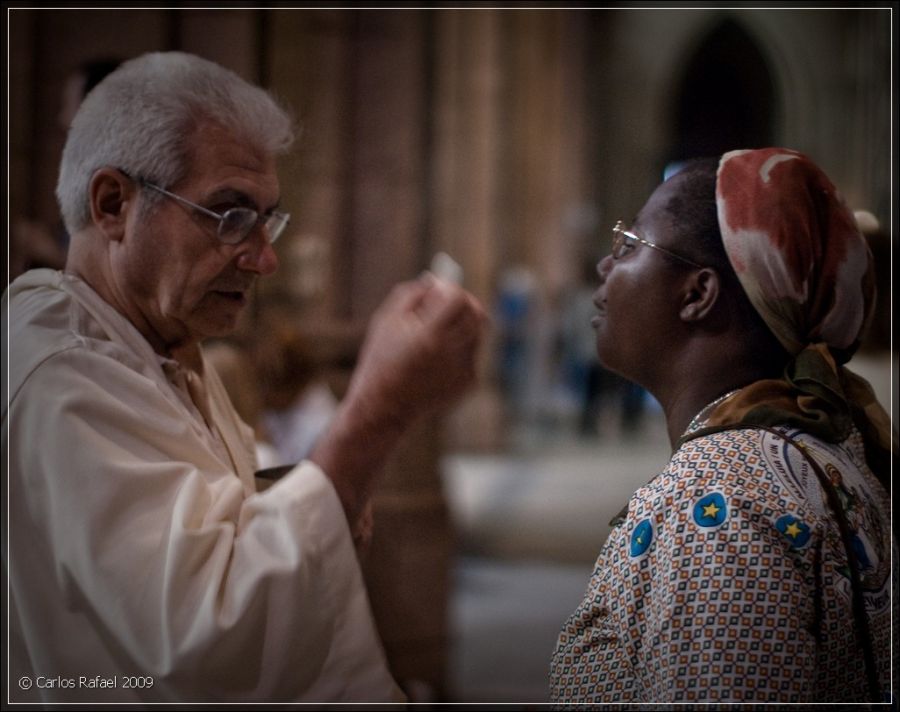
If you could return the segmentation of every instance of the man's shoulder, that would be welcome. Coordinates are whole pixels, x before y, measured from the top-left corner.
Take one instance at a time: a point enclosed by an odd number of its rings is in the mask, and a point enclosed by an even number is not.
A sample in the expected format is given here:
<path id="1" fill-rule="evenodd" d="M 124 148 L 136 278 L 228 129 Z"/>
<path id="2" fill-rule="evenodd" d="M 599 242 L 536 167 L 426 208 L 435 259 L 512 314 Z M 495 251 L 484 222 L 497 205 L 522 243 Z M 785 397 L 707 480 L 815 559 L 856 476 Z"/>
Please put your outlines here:
<path id="1" fill-rule="evenodd" d="M 49 270 L 35 270 L 20 277 L 12 283 L 4 296 L 3 311 L 3 334 L 9 366 L 9 402 L 13 400 L 22 387 L 34 373 L 47 363 L 71 362 L 73 369 L 78 358 L 59 358 L 64 355 L 72 356 L 79 355 L 81 360 L 110 359 L 128 364 L 133 369 L 141 369 L 142 359 L 117 338 L 114 332 L 73 287 L 73 280 L 62 273 Z"/>
<path id="2" fill-rule="evenodd" d="M 39 324 L 56 321 L 65 313 L 66 306 L 71 300 L 71 296 L 64 288 L 65 274 L 54 270 L 39 269 L 27 272 L 20 276 L 10 284 L 3 297 L 3 319 L 8 322 L 8 328 L 12 331 L 19 331 L 33 323 Z"/>
<path id="3" fill-rule="evenodd" d="M 13 282 L 4 295 L 3 312 L 3 335 L 8 341 L 4 350 L 9 360 L 9 381 L 12 396 L 31 373 L 42 363 L 56 354 L 77 346 L 79 342 L 78 335 L 70 327 L 73 305 L 72 295 L 63 288 L 63 274 L 49 270 L 34 270 L 23 275 Z"/>

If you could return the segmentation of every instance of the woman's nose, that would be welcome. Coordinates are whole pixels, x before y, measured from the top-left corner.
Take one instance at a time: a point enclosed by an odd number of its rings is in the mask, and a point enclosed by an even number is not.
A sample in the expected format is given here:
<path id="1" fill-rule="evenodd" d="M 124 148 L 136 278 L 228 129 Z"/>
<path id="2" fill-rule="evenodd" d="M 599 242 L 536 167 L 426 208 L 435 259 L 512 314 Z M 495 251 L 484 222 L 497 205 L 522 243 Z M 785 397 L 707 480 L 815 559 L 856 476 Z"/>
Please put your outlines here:
<path id="1" fill-rule="evenodd" d="M 601 280 L 601 284 L 605 282 L 608 275 L 614 263 L 613 256 L 610 254 L 602 258 L 597 265 L 597 273 Z"/>

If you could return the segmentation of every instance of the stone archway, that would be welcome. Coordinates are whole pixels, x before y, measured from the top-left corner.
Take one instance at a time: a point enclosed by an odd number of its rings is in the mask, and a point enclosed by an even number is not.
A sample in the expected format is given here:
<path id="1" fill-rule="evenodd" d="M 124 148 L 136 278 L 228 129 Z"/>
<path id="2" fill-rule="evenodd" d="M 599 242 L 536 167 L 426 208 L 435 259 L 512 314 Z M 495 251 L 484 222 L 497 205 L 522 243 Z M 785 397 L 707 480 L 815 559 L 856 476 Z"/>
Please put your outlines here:
<path id="1" fill-rule="evenodd" d="M 757 41 L 734 18 L 728 17 L 719 21 L 705 33 L 687 55 L 674 92 L 671 110 L 673 133 L 667 160 L 671 163 L 694 157 L 717 155 L 731 149 L 759 147 L 772 144 L 775 137 L 776 118 L 779 108 L 777 89 L 772 69 Z"/>

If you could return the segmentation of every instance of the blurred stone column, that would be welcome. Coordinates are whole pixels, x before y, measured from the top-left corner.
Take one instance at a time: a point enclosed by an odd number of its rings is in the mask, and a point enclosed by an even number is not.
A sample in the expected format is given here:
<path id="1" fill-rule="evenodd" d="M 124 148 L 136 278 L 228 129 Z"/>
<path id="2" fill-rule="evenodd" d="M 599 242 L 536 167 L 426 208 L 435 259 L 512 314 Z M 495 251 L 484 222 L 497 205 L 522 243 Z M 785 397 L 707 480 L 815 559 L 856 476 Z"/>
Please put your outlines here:
<path id="1" fill-rule="evenodd" d="M 448 10 L 435 13 L 433 34 L 434 64 L 432 99 L 433 132 L 430 170 L 432 175 L 431 207 L 431 242 L 433 249 L 447 252 L 463 267 L 465 284 L 491 311 L 495 295 L 496 271 L 504 259 L 505 236 L 500 232 L 497 212 L 501 138 L 500 105 L 503 78 L 500 52 L 501 10 Z M 469 449 L 494 450 L 504 445 L 502 407 L 492 371 L 496 351 L 495 334 L 490 332 L 483 349 L 479 385 L 460 405 L 449 419 L 447 435 L 450 445 Z"/>
<path id="2" fill-rule="evenodd" d="M 278 277 L 268 296 L 277 302 L 296 301 L 298 319 L 342 322 L 362 327 L 395 283 L 415 277 L 427 264 L 428 148 L 428 34 L 432 17 L 428 12 L 393 11 L 275 11 L 270 14 L 270 72 L 273 88 L 293 105 L 303 128 L 298 149 L 284 167 L 283 202 L 296 216 L 282 248 L 289 271 Z M 445 684 L 450 563 L 453 545 L 439 469 L 440 443 L 439 424 L 429 420 L 407 436 L 388 464 L 374 498 L 374 538 L 362 561 L 372 607 L 394 676 L 415 702 L 442 698 Z M 291 282 L 303 276 L 291 267 L 298 244 L 311 241 L 327 245 L 329 279 L 316 304 L 302 299 L 304 288 Z M 345 344 L 354 354 L 360 343 Z M 347 353 L 340 360 L 350 363 L 353 353 Z"/>
<path id="3" fill-rule="evenodd" d="M 347 205 L 342 253 L 351 257 L 342 274 L 346 280 L 340 305 L 352 317 L 368 317 L 396 282 L 416 276 L 426 265 L 427 150 L 426 141 L 428 127 L 426 43 L 428 12 L 361 12 L 356 17 L 351 111 L 354 149 L 349 174 L 352 198 Z M 374 614 L 393 672 L 414 702 L 442 698 L 445 684 L 451 543 L 448 515 L 439 470 L 440 445 L 437 422 L 425 422 L 405 438 L 387 467 L 375 498 L 375 531 L 372 546 L 363 562 Z"/>

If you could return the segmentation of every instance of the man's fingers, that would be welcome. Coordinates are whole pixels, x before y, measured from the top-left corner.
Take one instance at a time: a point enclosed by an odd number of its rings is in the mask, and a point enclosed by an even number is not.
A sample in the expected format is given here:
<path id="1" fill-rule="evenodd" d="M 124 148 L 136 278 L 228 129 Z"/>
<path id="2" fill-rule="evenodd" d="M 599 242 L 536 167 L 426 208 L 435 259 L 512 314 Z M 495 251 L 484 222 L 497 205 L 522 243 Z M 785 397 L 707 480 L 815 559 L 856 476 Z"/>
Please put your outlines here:
<path id="1" fill-rule="evenodd" d="M 430 281 L 430 288 L 423 294 L 417 310 L 423 319 L 434 322 L 437 327 L 448 327 L 462 319 L 482 320 L 485 315 L 483 308 L 475 297 L 463 289 L 447 281 L 432 277 Z"/>
<path id="2" fill-rule="evenodd" d="M 397 311 L 406 312 L 414 310 L 418 308 L 424 297 L 430 289 L 430 284 L 421 280 L 413 280 L 400 283 L 393 287 L 387 298 L 383 301 L 382 308 L 388 311 L 399 310 Z"/>

